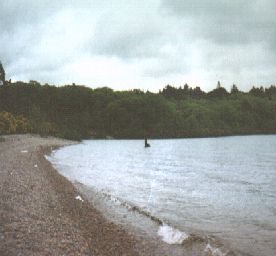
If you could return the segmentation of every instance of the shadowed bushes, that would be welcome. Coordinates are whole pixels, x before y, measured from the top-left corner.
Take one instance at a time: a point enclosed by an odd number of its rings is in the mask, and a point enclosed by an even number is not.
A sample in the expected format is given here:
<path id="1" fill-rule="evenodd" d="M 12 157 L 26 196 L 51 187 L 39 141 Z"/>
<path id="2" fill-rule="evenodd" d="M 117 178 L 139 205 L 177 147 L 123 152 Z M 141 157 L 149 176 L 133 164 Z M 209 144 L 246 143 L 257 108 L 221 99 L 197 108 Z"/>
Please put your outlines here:
<path id="1" fill-rule="evenodd" d="M 8 134 L 23 133 L 27 133 L 32 131 L 31 125 L 28 119 L 23 117 L 24 116 L 17 116 L 5 111 L 4 112 L 0 112 L 0 134 Z"/>

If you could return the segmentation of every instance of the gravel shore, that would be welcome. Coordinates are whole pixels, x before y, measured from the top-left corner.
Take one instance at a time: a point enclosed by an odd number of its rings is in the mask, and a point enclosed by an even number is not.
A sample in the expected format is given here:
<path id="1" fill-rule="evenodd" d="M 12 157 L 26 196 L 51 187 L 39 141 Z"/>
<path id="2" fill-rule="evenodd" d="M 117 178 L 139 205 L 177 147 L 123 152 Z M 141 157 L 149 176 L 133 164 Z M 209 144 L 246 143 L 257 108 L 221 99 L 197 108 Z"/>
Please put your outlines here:
<path id="1" fill-rule="evenodd" d="M 119 226 L 105 219 L 100 212 L 93 208 L 89 202 L 82 196 L 70 182 L 58 173 L 44 157 L 45 153 L 50 153 L 52 149 L 74 143 L 69 141 L 53 138 L 43 138 L 32 135 L 15 135 L 11 136 L 2 136 L 0 143 L 0 256 L 13 255 L 139 255 L 151 254 L 142 251 L 147 248 L 138 243 L 135 238 Z M 84 201 L 76 199 L 79 195 Z"/>

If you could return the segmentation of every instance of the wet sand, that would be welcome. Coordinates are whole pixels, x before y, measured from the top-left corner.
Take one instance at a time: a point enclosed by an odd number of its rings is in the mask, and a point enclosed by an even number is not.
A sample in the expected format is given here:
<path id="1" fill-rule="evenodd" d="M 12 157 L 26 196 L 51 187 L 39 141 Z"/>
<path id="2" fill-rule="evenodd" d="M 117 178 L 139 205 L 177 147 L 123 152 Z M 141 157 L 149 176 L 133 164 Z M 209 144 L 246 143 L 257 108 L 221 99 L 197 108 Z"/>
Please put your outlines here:
<path id="1" fill-rule="evenodd" d="M 9 255 L 139 255 L 150 255 L 149 247 L 137 242 L 133 236 L 129 234 L 121 227 L 105 219 L 100 212 L 93 208 L 89 202 L 82 196 L 70 182 L 58 173 L 44 157 L 45 153 L 50 153 L 52 149 L 74 143 L 72 142 L 54 138 L 43 138 L 31 135 L 14 135 L 12 136 L 3 136 L 0 143 L 0 255 L 4 256 Z M 84 201 L 76 199 L 77 195 L 81 197 Z"/>

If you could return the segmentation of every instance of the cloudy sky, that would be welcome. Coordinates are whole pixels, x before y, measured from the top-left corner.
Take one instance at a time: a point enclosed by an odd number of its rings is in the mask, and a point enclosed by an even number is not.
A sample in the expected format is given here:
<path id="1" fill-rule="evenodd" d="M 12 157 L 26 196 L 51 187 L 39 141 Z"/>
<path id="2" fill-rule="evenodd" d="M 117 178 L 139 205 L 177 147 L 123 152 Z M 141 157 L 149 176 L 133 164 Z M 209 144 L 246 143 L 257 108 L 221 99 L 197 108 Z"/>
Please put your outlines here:
<path id="1" fill-rule="evenodd" d="M 0 0 L 1 15 L 0 22 L 0 58 L 6 70 L 7 79 L 28 81 L 32 80 L 59 85 L 75 83 L 93 87 L 108 86 L 117 90 L 137 88 L 154 91 L 164 87 L 167 83 L 178 86 L 187 83 L 192 86 L 199 86 L 206 91 L 213 89 L 219 79 L 228 90 L 234 82 L 241 90 L 247 90 L 253 85 L 270 85 L 276 83 L 276 0 L 270 0 L 80 0 L 76 1 L 70 0 Z"/>

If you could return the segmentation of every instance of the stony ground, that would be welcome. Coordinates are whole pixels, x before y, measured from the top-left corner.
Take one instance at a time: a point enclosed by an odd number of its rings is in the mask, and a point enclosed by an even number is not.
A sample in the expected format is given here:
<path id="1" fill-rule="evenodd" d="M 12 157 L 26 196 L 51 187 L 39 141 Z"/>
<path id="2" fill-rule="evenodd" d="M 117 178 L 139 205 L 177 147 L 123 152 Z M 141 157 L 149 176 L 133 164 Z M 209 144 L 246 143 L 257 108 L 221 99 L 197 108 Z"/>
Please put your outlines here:
<path id="1" fill-rule="evenodd" d="M 137 255 L 137 244 L 134 238 L 125 232 L 122 228 L 103 218 L 101 214 L 89 204 L 87 200 L 82 201 L 75 199 L 79 194 L 72 184 L 54 170 L 49 162 L 45 160 L 44 155 L 47 151 L 50 152 L 53 147 L 58 147 L 70 144 L 71 142 L 53 138 L 43 138 L 31 135 L 16 135 L 3 137 L 0 141 L 0 256 L 13 255 Z M 139 254 L 143 254 L 140 244 Z"/>

